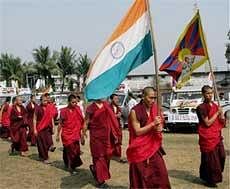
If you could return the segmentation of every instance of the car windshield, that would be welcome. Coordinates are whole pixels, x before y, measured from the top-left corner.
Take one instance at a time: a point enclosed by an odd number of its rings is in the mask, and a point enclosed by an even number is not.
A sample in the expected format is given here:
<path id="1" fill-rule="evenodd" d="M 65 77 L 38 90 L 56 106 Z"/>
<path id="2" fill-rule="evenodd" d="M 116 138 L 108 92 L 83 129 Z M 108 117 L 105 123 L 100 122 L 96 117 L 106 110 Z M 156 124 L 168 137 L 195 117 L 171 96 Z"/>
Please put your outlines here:
<path id="1" fill-rule="evenodd" d="M 119 106 L 121 106 L 125 103 L 123 103 L 125 98 L 125 95 L 123 94 L 117 94 L 119 99 Z"/>
<path id="2" fill-rule="evenodd" d="M 0 98 L 0 106 L 5 102 L 6 98 L 6 96 L 3 97 L 2 95 Z"/>
<path id="3" fill-rule="evenodd" d="M 173 98 L 174 100 L 179 99 L 184 99 L 189 100 L 202 98 L 202 96 L 201 92 L 176 92 L 178 93 L 174 93 Z"/>
<path id="4" fill-rule="evenodd" d="M 66 96 L 56 96 L 56 104 L 59 105 L 67 105 L 68 103 L 68 97 Z"/>

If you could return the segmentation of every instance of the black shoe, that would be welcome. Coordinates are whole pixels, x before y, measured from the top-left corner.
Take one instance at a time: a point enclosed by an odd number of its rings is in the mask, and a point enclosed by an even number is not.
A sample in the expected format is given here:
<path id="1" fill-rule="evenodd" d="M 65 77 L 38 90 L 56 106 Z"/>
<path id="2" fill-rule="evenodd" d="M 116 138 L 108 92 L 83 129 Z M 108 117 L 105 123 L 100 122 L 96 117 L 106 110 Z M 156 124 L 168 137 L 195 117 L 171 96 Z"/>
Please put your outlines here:
<path id="1" fill-rule="evenodd" d="M 104 182 L 100 183 L 99 183 L 95 186 L 98 188 L 109 188 L 108 184 Z"/>
<path id="2" fill-rule="evenodd" d="M 50 147 L 49 151 L 54 152 L 56 149 L 56 147 Z"/>
<path id="3" fill-rule="evenodd" d="M 217 188 L 217 184 L 213 183 L 205 183 L 205 186 L 212 188 Z"/>

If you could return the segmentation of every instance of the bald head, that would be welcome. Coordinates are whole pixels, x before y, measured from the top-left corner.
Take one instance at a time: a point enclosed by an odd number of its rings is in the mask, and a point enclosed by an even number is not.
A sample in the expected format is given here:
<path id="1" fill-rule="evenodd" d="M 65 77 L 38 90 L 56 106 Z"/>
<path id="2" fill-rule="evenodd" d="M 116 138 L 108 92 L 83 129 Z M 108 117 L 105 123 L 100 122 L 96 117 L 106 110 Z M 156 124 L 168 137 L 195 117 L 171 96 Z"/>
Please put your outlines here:
<path id="1" fill-rule="evenodd" d="M 145 104 L 149 109 L 155 101 L 156 97 L 157 93 L 156 95 L 156 90 L 152 87 L 145 87 L 143 90 L 143 100 Z"/>
<path id="2" fill-rule="evenodd" d="M 156 90 L 152 87 L 145 87 L 143 90 L 143 94 L 142 92 L 143 96 L 143 97 L 147 96 L 151 93 L 156 92 Z"/>

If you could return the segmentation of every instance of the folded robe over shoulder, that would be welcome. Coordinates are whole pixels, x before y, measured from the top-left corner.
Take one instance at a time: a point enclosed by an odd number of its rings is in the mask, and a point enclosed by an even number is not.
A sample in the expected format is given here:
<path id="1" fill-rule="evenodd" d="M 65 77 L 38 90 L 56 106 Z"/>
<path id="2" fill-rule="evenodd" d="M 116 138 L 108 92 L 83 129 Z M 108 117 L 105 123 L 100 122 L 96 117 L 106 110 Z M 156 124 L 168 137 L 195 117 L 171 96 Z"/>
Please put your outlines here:
<path id="1" fill-rule="evenodd" d="M 141 162 L 151 157 L 158 151 L 161 146 L 162 142 L 162 134 L 159 132 L 155 132 L 153 131 L 141 136 L 136 136 L 134 129 L 131 122 L 130 117 L 129 118 L 129 124 L 128 122 L 130 135 L 129 144 L 126 154 L 127 154 L 127 158 L 130 163 L 136 163 Z M 150 116 L 148 117 L 145 106 L 143 102 L 141 102 L 133 108 L 136 114 L 137 119 L 140 123 L 141 127 L 143 127 L 154 120 L 157 115 L 157 107 L 155 104 L 151 106 Z"/>

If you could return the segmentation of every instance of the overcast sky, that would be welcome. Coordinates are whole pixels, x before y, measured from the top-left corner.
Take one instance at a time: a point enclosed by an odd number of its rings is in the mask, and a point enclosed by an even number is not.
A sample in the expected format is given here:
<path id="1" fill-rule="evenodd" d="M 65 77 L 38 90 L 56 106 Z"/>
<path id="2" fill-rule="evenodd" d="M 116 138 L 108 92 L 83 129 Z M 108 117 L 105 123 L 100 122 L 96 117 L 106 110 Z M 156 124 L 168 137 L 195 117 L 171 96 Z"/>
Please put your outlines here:
<path id="1" fill-rule="evenodd" d="M 93 59 L 111 33 L 132 4 L 133 0 L 0 0 L 0 52 L 3 53 L 7 52 L 17 56 L 21 57 L 23 61 L 32 61 L 31 51 L 41 45 L 45 46 L 48 45 L 51 50 L 59 50 L 62 45 L 71 47 L 79 53 L 87 53 Z M 157 48 L 159 65 L 164 61 L 174 47 L 179 36 L 194 13 L 194 4 L 195 0 L 150 0 L 156 44 Z M 229 0 L 197 0 L 203 25 L 207 40 L 207 44 L 210 51 L 210 56 L 216 70 L 227 70 L 226 60 L 224 56 L 227 39 L 227 32 L 229 29 Z M 153 66 L 150 62 L 139 68 L 137 72 L 151 72 Z"/>

